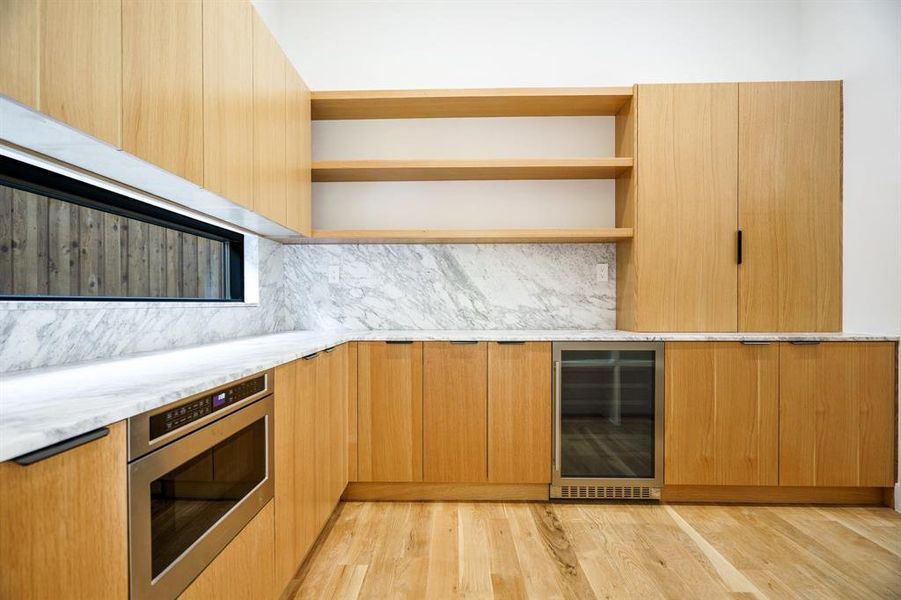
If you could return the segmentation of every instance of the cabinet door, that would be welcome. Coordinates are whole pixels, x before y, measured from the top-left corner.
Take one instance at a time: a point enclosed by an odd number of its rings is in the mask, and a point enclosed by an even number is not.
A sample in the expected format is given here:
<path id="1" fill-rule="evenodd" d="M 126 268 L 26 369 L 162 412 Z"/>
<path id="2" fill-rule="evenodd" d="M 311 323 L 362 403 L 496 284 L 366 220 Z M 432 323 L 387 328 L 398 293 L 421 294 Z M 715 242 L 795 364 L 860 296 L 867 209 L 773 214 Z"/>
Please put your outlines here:
<path id="1" fill-rule="evenodd" d="M 487 480 L 487 343 L 426 342 L 423 348 L 423 477 L 425 482 L 483 482 Z"/>
<path id="2" fill-rule="evenodd" d="M 298 542 L 297 533 L 300 528 L 297 521 L 302 515 L 302 507 L 297 494 L 299 483 L 297 479 L 298 463 L 304 458 L 296 452 L 298 431 L 296 425 L 298 413 L 297 363 L 293 362 L 276 367 L 274 386 L 275 391 L 274 406 L 274 471 L 275 475 L 274 500 L 275 540 L 275 566 L 274 575 L 277 588 L 281 590 L 287 585 L 299 565 L 301 559 L 297 551 Z"/>
<path id="3" fill-rule="evenodd" d="M 24 599 L 77 597 L 119 599 L 128 597 L 128 564 L 126 425 L 121 422 L 111 426 L 108 436 L 26 467 L 10 462 L 0 463 L 0 580 L 0 597 Z"/>
<path id="4" fill-rule="evenodd" d="M 0 93 L 34 108 L 38 108 L 39 42 L 39 3 L 35 0 L 1 0 L 0 5 Z"/>
<path id="5" fill-rule="evenodd" d="M 740 83 L 739 148 L 739 221 L 743 236 L 743 262 L 739 269 L 739 328 L 744 331 L 841 331 L 842 255 L 842 82 Z"/>
<path id="6" fill-rule="evenodd" d="M 780 484 L 788 486 L 855 486 L 888 487 L 894 484 L 895 444 L 896 356 L 894 343 L 833 342 L 813 345 L 782 344 L 780 355 Z"/>
<path id="7" fill-rule="evenodd" d="M 310 236 L 312 223 L 311 208 L 311 110 L 310 91 L 302 79 L 290 64 L 286 62 L 287 80 L 287 122 L 286 159 L 287 194 L 286 223 L 289 228 L 305 236 Z"/>
<path id="8" fill-rule="evenodd" d="M 40 110 L 47 114 L 118 147 L 121 146 L 122 38 L 120 0 L 44 0 L 41 5 L 40 62 Z"/>
<path id="9" fill-rule="evenodd" d="M 728 342 L 666 343 L 665 358 L 665 484 L 728 485 L 778 485 L 779 344 L 748 345 Z"/>
<path id="10" fill-rule="evenodd" d="M 635 293 L 635 329 L 649 331 L 735 331 L 737 327 L 737 141 L 738 84 L 681 84 L 677 85 L 640 85 L 637 90 L 638 148 L 640 167 L 636 171 L 640 200 L 636 205 L 636 228 L 631 257 L 637 282 Z"/>
<path id="11" fill-rule="evenodd" d="M 358 481 L 395 482 L 422 481 L 422 426 L 422 384 L 422 343 L 396 344 L 384 342 L 358 342 Z"/>
<path id="12" fill-rule="evenodd" d="M 488 343 L 488 481 L 495 483 L 549 483 L 551 472 L 551 366 L 551 344 L 544 342 L 530 342 L 523 344 Z"/>
<path id="13" fill-rule="evenodd" d="M 272 564 L 274 559 L 273 552 L 274 504 L 270 502 L 254 517 L 215 559 L 181 595 L 180 600 L 204 600 L 214 598 L 218 600 L 268 600 L 278 597 L 279 591 L 274 584 Z"/>
<path id="14" fill-rule="evenodd" d="M 331 429 L 330 425 L 331 383 L 328 365 L 329 355 L 321 351 L 313 357 L 308 358 L 314 369 L 314 441 L 315 445 L 313 458 L 314 464 L 314 506 L 315 522 L 317 531 L 325 524 L 331 511 L 329 503 L 331 484 Z"/>
<path id="15" fill-rule="evenodd" d="M 203 65 L 204 187 L 249 209 L 253 209 L 253 10 L 249 0 L 203 0 Z"/>
<path id="16" fill-rule="evenodd" d="M 340 500 L 347 483 L 347 405 L 347 348 L 345 343 L 326 353 L 327 360 L 322 363 L 328 368 L 329 386 L 329 453 L 330 457 L 329 474 L 329 506 L 328 511 L 329 515 Z"/>
<path id="17" fill-rule="evenodd" d="M 295 507 L 297 514 L 295 519 L 296 531 L 296 541 L 295 554 L 299 560 L 295 568 L 298 567 L 318 536 L 321 527 L 316 510 L 317 506 L 317 492 L 316 479 L 318 475 L 316 458 L 317 442 L 316 429 L 318 417 L 316 385 L 316 365 L 314 361 L 300 360 L 295 362 L 296 374 L 296 403 L 294 417 L 295 467 Z"/>
<path id="18" fill-rule="evenodd" d="M 253 171 L 254 193 L 253 203 L 256 212 L 276 222 L 285 224 L 287 215 L 286 206 L 287 179 L 285 170 L 286 162 L 286 119 L 287 115 L 286 94 L 286 59 L 281 49 L 258 14 L 253 12 L 253 94 L 254 152 Z"/>
<path id="19" fill-rule="evenodd" d="M 200 0 L 123 0 L 122 8 L 123 136 L 123 149 L 184 178 L 203 186 L 203 48 L 202 5 Z"/>

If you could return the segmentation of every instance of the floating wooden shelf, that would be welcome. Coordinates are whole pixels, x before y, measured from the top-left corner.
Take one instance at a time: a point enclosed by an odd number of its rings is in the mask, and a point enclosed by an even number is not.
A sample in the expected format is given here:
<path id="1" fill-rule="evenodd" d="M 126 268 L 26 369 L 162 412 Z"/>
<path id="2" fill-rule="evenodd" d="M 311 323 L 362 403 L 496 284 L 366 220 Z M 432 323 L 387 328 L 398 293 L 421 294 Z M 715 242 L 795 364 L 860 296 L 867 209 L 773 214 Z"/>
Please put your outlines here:
<path id="1" fill-rule="evenodd" d="M 362 91 L 321 91 L 312 93 L 312 120 L 425 118 L 461 117 L 564 116 L 615 116 L 633 95 L 631 87 L 603 87 L 599 88 L 538 88 L 402 90 Z"/>
<path id="2" fill-rule="evenodd" d="M 381 230 L 314 230 L 311 238 L 293 238 L 285 241 L 290 243 L 325 244 L 412 243 L 585 243 L 614 242 L 631 239 L 633 232 L 631 228 L 609 228 L 587 229 L 511 229 L 489 230 L 445 230 L 423 229 Z"/>
<path id="3" fill-rule="evenodd" d="M 317 182 L 407 181 L 466 180 L 526 180 L 549 179 L 612 179 L 633 166 L 632 158 L 600 158 L 596 159 L 543 159 L 521 160 L 379 160 L 317 161 L 312 164 L 312 181 Z"/>

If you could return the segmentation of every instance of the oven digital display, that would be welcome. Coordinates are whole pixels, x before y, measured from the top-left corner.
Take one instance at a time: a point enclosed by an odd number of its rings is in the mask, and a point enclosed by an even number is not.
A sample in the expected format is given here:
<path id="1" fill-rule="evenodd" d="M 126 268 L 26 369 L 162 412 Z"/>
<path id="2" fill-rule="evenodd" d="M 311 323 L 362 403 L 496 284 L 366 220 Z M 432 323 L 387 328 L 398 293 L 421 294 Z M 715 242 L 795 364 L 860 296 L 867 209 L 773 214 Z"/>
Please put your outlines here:
<path id="1" fill-rule="evenodd" d="M 223 409 L 265 390 L 266 384 L 265 376 L 260 376 L 242 382 L 200 398 L 180 405 L 150 417 L 150 439 L 152 440 L 162 435 L 169 434 L 193 422 L 206 417 L 216 411 Z"/>

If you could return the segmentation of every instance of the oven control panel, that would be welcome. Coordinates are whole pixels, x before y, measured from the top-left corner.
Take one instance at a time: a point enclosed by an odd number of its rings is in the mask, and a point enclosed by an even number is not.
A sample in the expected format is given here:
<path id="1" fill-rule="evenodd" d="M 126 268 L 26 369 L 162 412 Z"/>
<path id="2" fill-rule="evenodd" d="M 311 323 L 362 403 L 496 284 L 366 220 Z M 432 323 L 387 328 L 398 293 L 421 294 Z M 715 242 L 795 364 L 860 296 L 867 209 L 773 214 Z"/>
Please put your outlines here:
<path id="1" fill-rule="evenodd" d="M 191 400 L 160 413 L 153 415 L 149 418 L 150 432 L 150 441 L 177 430 L 191 423 L 261 392 L 266 389 L 266 375 L 261 375 Z"/>

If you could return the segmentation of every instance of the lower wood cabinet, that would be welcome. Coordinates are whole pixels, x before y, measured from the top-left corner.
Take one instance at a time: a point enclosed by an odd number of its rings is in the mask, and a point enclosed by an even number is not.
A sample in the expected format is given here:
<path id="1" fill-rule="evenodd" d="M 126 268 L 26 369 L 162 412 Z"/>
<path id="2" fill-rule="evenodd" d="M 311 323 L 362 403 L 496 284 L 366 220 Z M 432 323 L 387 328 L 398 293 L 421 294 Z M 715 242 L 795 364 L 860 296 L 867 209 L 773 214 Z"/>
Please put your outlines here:
<path id="1" fill-rule="evenodd" d="M 665 483 L 683 485 L 777 485 L 779 480 L 778 461 L 779 443 L 779 344 L 755 345 L 728 342 L 666 343 L 665 356 Z"/>
<path id="2" fill-rule="evenodd" d="M 792 486 L 855 486 L 888 487 L 895 483 L 895 435 L 897 393 L 895 372 L 897 363 L 896 344 L 889 342 L 833 342 L 810 345 L 782 344 L 780 358 L 780 484 Z"/>
<path id="3" fill-rule="evenodd" d="M 462 482 L 475 483 L 487 481 L 487 342 L 429 342 L 424 344 L 423 355 L 423 480 L 427 482 Z"/>
<path id="4" fill-rule="evenodd" d="M 348 378 L 347 346 L 343 345 L 278 367 L 275 371 L 275 484 L 274 515 L 275 524 L 274 579 L 275 590 L 280 593 L 290 581 L 339 501 L 347 482 L 347 400 Z"/>
<path id="5" fill-rule="evenodd" d="M 205 600 L 213 598 L 217 600 L 238 600 L 253 599 L 268 600 L 278 597 L 280 590 L 275 584 L 273 566 L 274 556 L 273 533 L 275 529 L 274 516 L 275 511 L 274 502 L 269 502 L 241 531 L 188 588 L 179 596 L 180 600 Z"/>
<path id="6" fill-rule="evenodd" d="M 551 474 L 551 344 L 547 342 L 534 342 L 511 344 L 493 342 L 488 344 L 488 424 L 488 481 L 492 483 L 549 483 Z"/>
<path id="7" fill-rule="evenodd" d="M 0 463 L 0 598 L 64 598 L 119 599 L 128 597 L 128 563 L 126 424 L 121 422 L 111 426 L 108 436 L 29 466 L 21 466 L 11 461 Z"/>
<path id="8" fill-rule="evenodd" d="M 371 482 L 421 482 L 423 477 L 423 342 L 399 343 L 377 341 L 358 343 L 358 365 L 357 370 L 358 418 L 358 481 Z"/>
<path id="9" fill-rule="evenodd" d="M 896 429 L 896 345 L 891 342 L 864 342 L 780 343 L 749 345 L 727 342 L 667 343 L 665 362 L 666 377 L 665 476 L 666 485 L 807 486 L 832 487 L 890 487 L 895 483 Z"/>

